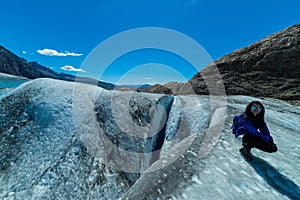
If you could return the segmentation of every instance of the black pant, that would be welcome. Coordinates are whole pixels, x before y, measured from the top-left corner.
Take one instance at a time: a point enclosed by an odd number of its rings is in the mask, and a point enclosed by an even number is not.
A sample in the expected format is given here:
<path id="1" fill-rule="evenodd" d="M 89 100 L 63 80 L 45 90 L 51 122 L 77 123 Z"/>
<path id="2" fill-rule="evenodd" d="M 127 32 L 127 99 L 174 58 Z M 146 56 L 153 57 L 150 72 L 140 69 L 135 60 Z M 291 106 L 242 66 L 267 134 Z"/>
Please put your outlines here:
<path id="1" fill-rule="evenodd" d="M 269 142 L 262 139 L 261 137 L 249 134 L 245 134 L 247 135 L 244 135 L 242 141 L 243 141 L 243 145 L 244 147 L 249 149 L 254 148 L 256 148 L 265 152 L 272 153 L 277 151 L 277 147 L 275 143 L 273 141 Z"/>

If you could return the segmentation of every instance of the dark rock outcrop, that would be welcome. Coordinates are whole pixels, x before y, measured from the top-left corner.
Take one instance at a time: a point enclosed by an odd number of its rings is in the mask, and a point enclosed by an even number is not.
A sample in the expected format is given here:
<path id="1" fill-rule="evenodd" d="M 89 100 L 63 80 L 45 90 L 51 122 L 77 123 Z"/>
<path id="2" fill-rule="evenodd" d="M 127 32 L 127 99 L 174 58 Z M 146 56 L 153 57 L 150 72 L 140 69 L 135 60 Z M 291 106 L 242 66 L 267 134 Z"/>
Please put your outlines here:
<path id="1" fill-rule="evenodd" d="M 297 24 L 284 30 L 269 36 L 264 39 L 244 48 L 235 51 L 215 61 L 196 74 L 186 83 L 169 83 L 162 86 L 157 85 L 141 91 L 148 92 L 176 94 L 184 94 L 188 93 L 207 94 L 213 92 L 208 90 L 206 83 L 203 78 L 203 74 L 209 74 L 216 66 L 219 71 L 223 80 L 225 89 L 227 95 L 247 95 L 257 97 L 269 97 L 281 99 L 296 103 L 300 101 L 300 24 Z M 190 89 L 178 90 L 181 87 L 191 88 Z M 217 82 L 215 84 L 223 84 Z"/>

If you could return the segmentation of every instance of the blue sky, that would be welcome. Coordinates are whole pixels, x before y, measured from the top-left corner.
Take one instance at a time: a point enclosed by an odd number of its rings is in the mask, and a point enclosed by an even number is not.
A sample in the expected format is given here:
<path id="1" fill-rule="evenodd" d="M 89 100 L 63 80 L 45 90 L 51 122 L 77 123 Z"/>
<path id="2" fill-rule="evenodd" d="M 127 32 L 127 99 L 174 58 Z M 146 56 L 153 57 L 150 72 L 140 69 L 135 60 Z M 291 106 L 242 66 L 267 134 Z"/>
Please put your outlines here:
<path id="1" fill-rule="evenodd" d="M 269 35 L 300 22 L 300 0 L 253 0 L 249 1 L 233 0 L 148 0 L 108 0 L 76 1 L 50 0 L 46 1 L 34 0 L 11 0 L 1 2 L 0 11 L 0 44 L 17 55 L 29 61 L 35 61 L 56 71 L 75 74 L 83 76 L 97 77 L 103 81 L 122 84 L 162 83 L 172 81 L 185 81 L 191 78 L 199 68 L 203 67 L 211 61 L 219 58 L 235 50 L 249 45 Z M 203 66 L 193 66 L 188 60 L 173 52 L 169 52 L 158 49 L 141 49 L 121 55 L 108 66 L 98 66 L 104 54 L 99 55 L 99 59 L 90 66 L 83 65 L 90 54 L 95 48 L 116 35 L 129 30 L 144 27 L 158 27 L 172 30 L 185 35 L 200 44 L 211 59 L 203 62 Z M 104 72 L 98 73 L 97 71 L 100 67 L 105 68 Z M 114 48 L 113 44 L 110 48 Z"/>

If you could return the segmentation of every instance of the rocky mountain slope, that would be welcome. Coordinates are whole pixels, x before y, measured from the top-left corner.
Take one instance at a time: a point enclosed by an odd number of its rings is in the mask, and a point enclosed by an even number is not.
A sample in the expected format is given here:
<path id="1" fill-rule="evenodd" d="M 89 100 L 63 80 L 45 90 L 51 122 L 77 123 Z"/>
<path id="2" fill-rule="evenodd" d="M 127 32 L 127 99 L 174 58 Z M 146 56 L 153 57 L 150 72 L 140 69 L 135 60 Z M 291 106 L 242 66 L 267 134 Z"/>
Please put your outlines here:
<path id="1" fill-rule="evenodd" d="M 33 68 L 32 68 L 31 64 L 24 59 L 21 58 L 4 48 L 5 47 L 0 46 L 0 72 L 12 75 L 25 77 L 31 79 L 37 78 L 40 77 L 44 77 L 42 72 L 39 71 Z"/>
<path id="2" fill-rule="evenodd" d="M 257 97 L 272 97 L 300 104 L 300 23 L 286 29 L 271 35 L 251 45 L 233 52 L 215 61 L 196 74 L 186 83 L 170 83 L 163 85 L 156 85 L 140 91 L 156 93 L 179 94 L 189 94 L 193 93 L 200 94 L 208 94 L 209 92 L 203 77 L 204 74 L 209 74 L 213 73 L 214 67 L 217 67 L 222 77 L 227 95 L 247 95 Z"/>

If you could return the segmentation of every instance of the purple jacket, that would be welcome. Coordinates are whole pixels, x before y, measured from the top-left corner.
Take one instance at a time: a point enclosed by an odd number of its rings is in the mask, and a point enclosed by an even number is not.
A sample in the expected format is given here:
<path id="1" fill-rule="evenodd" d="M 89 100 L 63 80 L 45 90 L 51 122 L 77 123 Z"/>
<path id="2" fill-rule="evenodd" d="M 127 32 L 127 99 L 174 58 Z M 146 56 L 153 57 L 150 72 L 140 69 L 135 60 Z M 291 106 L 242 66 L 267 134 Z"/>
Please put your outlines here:
<path id="1" fill-rule="evenodd" d="M 259 129 L 257 129 L 253 126 L 252 122 L 248 119 L 248 117 L 243 114 L 239 114 L 241 115 L 236 115 L 234 118 L 234 122 L 232 126 L 233 132 L 233 133 L 237 138 L 239 135 L 250 134 L 258 136 L 262 138 L 266 141 L 271 141 L 273 140 L 271 136 L 268 128 L 265 122 L 263 128 Z"/>

